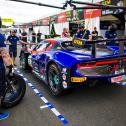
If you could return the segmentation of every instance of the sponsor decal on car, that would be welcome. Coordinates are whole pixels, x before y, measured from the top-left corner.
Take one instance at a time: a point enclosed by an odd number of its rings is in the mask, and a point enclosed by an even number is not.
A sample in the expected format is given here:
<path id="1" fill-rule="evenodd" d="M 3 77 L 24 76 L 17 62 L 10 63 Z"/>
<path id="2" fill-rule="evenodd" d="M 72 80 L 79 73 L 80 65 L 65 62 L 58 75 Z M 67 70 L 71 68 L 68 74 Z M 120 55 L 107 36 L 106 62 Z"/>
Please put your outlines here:
<path id="1" fill-rule="evenodd" d="M 85 77 L 71 77 L 71 82 L 83 82 L 87 80 L 87 78 Z"/>
<path id="2" fill-rule="evenodd" d="M 68 81 L 67 77 L 68 78 L 67 76 L 68 72 L 67 73 L 67 68 L 63 68 L 61 74 L 62 72 L 62 76 L 63 82 L 62 81 L 63 88 L 67 88 L 68 86 L 67 79 Z"/>
<path id="3" fill-rule="evenodd" d="M 67 80 L 65 79 L 67 78 L 65 74 L 62 75 L 63 80 Z"/>
<path id="4" fill-rule="evenodd" d="M 67 82 L 65 81 L 62 82 L 64 88 L 65 88 L 69 87 L 67 86 Z"/>
<path id="5" fill-rule="evenodd" d="M 66 73 L 67 75 L 66 71 L 67 73 L 67 68 L 63 68 L 62 71 L 62 73 Z"/>
<path id="6" fill-rule="evenodd" d="M 84 43 L 80 40 L 76 40 L 76 38 L 73 42 L 73 43 L 78 45 L 82 45 Z"/>

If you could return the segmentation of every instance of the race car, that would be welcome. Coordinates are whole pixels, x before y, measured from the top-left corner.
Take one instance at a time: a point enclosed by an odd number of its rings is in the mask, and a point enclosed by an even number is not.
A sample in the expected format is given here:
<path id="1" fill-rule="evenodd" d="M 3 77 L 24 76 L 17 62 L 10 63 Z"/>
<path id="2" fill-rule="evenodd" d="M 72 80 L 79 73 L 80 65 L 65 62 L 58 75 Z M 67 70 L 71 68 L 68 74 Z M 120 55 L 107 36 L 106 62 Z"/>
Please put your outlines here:
<path id="1" fill-rule="evenodd" d="M 120 46 L 106 46 L 105 42 L 107 41 L 105 40 L 101 40 L 89 41 L 82 39 L 74 38 L 76 39 L 72 40 L 67 38 L 61 38 L 57 39 L 46 39 L 41 42 L 35 46 L 32 50 L 28 50 L 24 49 L 22 52 L 20 59 L 20 63 L 22 67 L 22 68 L 27 69 L 25 68 L 31 67 L 33 73 L 49 86 L 51 91 L 53 95 L 57 96 L 62 94 L 64 90 L 69 89 L 74 86 L 80 84 L 86 84 L 88 81 L 91 84 L 95 83 L 95 79 L 96 80 L 104 79 L 112 83 L 125 81 L 124 80 L 126 79 L 125 73 L 126 75 L 126 50 L 124 46 L 122 47 L 121 45 L 121 51 L 122 53 L 120 53 Z"/>

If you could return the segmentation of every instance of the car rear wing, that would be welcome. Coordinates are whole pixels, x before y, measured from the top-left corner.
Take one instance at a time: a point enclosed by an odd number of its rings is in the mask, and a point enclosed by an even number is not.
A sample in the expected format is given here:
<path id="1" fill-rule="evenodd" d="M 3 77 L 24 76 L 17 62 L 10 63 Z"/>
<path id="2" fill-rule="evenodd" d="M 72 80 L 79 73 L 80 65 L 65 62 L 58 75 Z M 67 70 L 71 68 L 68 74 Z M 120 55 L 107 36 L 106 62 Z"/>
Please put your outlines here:
<path id="1" fill-rule="evenodd" d="M 95 46 L 99 43 L 104 43 L 102 44 L 107 43 L 112 41 L 117 42 L 119 43 L 118 47 L 119 45 L 119 56 L 123 56 L 124 54 L 124 44 L 126 41 L 126 39 L 109 39 L 97 40 L 93 40 L 91 41 L 83 39 L 75 38 L 74 38 L 72 42 L 73 45 L 79 47 L 80 48 L 84 48 L 85 45 L 91 45 L 92 49 L 91 47 L 91 54 L 92 58 L 96 58 L 96 47 L 98 46 Z"/>

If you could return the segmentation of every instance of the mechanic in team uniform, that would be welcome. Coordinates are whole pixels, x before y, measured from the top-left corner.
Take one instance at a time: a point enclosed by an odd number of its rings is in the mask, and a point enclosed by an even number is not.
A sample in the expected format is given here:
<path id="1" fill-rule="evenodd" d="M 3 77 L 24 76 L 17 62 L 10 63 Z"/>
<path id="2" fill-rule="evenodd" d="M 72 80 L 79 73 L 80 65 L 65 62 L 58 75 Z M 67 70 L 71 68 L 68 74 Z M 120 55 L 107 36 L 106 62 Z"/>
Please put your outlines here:
<path id="1" fill-rule="evenodd" d="M 41 35 L 40 30 L 38 30 L 37 37 L 37 42 L 39 43 L 41 41 L 41 37 L 42 33 Z"/>
<path id="2" fill-rule="evenodd" d="M 24 28 L 23 31 L 21 34 L 21 39 L 22 41 L 27 42 L 27 33 Z M 22 44 L 22 47 L 26 47 L 26 45 L 24 44 Z"/>
<path id="3" fill-rule="evenodd" d="M 32 42 L 35 43 L 36 41 L 36 34 L 34 30 L 33 29 L 32 36 Z"/>
<path id="4" fill-rule="evenodd" d="M 75 37 L 83 39 L 87 39 L 88 40 L 90 35 L 90 31 L 86 29 L 84 29 L 84 26 L 80 26 L 82 27 L 79 27 L 79 29 L 75 36 Z"/>
<path id="5" fill-rule="evenodd" d="M 18 36 L 17 38 L 16 32 L 15 30 L 11 32 L 13 33 L 9 36 L 8 35 L 7 41 L 8 41 L 10 45 L 9 46 L 9 53 L 11 57 L 13 60 L 14 65 L 16 65 L 15 62 L 15 60 L 17 56 L 17 43 L 20 42 L 22 44 L 27 44 L 27 42 L 21 41 L 20 41 Z"/>
<path id="6" fill-rule="evenodd" d="M 96 27 L 94 27 L 94 31 L 92 31 L 92 39 L 94 39 L 98 36 L 98 32 Z"/>
<path id="7" fill-rule="evenodd" d="M 117 36 L 116 29 L 117 31 L 117 26 L 114 24 L 113 24 L 109 26 L 107 31 L 105 33 L 105 37 L 108 39 L 114 39 L 110 42 L 106 44 L 108 45 L 116 45 L 115 41 L 114 40 Z"/>
<path id="8" fill-rule="evenodd" d="M 27 31 L 26 33 L 24 28 L 23 31 L 21 34 L 21 39 L 22 41 L 27 42 Z"/>
<path id="9" fill-rule="evenodd" d="M 6 45 L 4 44 L 5 40 L 5 38 L 0 32 L 0 100 L 2 100 L 5 93 L 6 84 L 5 83 L 5 68 L 4 63 L 6 66 L 9 70 L 8 76 L 10 73 L 11 75 L 13 64 L 12 66 L 11 62 L 12 64 L 11 59 L 8 52 L 6 48 Z M 9 115 L 9 113 L 7 112 L 1 112 L 0 110 L 0 120 L 6 119 Z"/>
<path id="10" fill-rule="evenodd" d="M 11 57 L 13 59 L 14 65 L 15 63 L 15 59 L 17 56 L 17 44 L 19 41 L 19 39 L 16 35 L 16 31 L 12 31 L 12 35 L 8 36 L 7 41 L 8 41 L 10 45 L 9 46 L 9 53 Z"/>

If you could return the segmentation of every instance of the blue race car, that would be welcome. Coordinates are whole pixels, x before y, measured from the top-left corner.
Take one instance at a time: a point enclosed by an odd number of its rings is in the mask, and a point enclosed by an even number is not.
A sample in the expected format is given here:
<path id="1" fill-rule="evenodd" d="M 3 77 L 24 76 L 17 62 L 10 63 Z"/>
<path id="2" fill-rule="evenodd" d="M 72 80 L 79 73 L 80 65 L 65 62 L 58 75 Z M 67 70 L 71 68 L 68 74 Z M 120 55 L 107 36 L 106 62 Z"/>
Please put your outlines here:
<path id="1" fill-rule="evenodd" d="M 108 81 L 112 83 L 124 81 L 126 77 L 125 75 L 126 73 L 126 52 L 125 47 L 123 54 L 119 54 L 120 50 L 119 46 L 106 46 L 103 42 L 102 44 L 97 41 L 92 41 L 92 42 L 79 39 L 75 39 L 73 40 L 65 38 L 61 38 L 59 39 L 50 39 L 44 40 L 35 46 L 35 48 L 29 52 L 25 50 L 22 54 L 23 54 L 24 57 L 21 56 L 21 65 L 28 66 L 32 67 L 32 72 L 41 79 L 49 86 L 51 91 L 53 95 L 61 95 L 63 92 L 65 90 L 75 86 L 77 84 L 82 83 L 84 84 L 88 82 L 93 85 L 97 80 L 102 79 L 108 80 Z"/>

